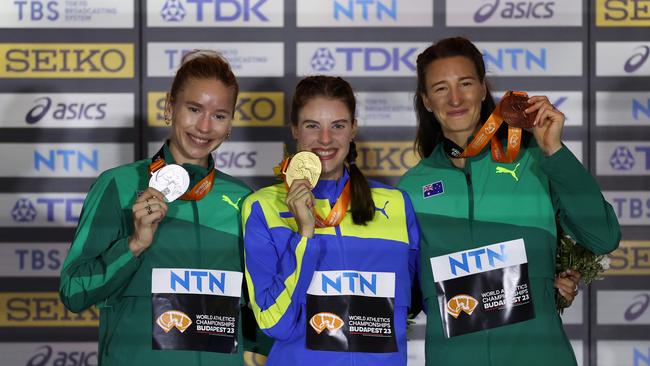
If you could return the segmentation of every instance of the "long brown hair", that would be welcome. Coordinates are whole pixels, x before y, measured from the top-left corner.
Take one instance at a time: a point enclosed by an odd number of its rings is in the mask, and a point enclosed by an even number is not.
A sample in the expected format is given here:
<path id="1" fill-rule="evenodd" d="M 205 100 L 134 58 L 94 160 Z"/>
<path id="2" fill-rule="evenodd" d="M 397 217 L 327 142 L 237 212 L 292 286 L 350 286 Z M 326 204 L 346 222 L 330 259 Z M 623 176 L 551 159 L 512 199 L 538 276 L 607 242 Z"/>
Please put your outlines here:
<path id="1" fill-rule="evenodd" d="M 424 105 L 421 95 L 426 94 L 426 69 L 433 62 L 440 59 L 458 56 L 466 57 L 473 63 L 480 82 L 485 82 L 486 88 L 486 96 L 481 104 L 480 115 L 480 121 L 486 121 L 496 106 L 491 95 L 487 81 L 485 80 L 486 72 L 482 54 L 468 39 L 461 37 L 454 37 L 441 40 L 430 46 L 417 56 L 417 86 L 414 98 L 414 106 L 418 122 L 415 144 L 415 149 L 422 158 L 429 157 L 436 145 L 442 141 L 443 136 L 440 123 L 433 113 L 429 112 Z"/>
<path id="2" fill-rule="evenodd" d="M 292 126 L 297 127 L 299 122 L 298 115 L 301 109 L 311 100 L 318 97 L 339 100 L 344 103 L 350 114 L 351 122 L 355 124 L 354 118 L 356 111 L 356 100 L 352 89 L 348 82 L 341 78 L 328 76 L 319 75 L 317 76 L 310 76 L 303 79 L 297 84 L 292 101 L 290 114 L 290 118 Z M 356 164 L 357 151 L 355 142 L 351 140 L 349 151 L 345 160 L 348 164 L 348 169 L 350 178 L 351 210 L 352 218 L 354 223 L 360 225 L 364 225 L 373 219 L 375 211 L 375 207 L 368 181 Z"/>

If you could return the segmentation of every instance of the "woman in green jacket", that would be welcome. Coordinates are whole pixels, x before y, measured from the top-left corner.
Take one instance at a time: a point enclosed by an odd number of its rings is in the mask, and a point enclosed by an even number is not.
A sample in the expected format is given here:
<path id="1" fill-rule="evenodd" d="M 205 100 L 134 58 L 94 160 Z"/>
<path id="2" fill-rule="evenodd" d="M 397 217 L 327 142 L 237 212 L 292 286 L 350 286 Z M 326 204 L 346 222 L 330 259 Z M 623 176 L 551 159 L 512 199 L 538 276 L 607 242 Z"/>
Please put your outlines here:
<path id="1" fill-rule="evenodd" d="M 485 79 L 485 67 L 481 53 L 471 42 L 463 38 L 448 38 L 430 46 L 417 59 L 418 86 L 415 95 L 415 105 L 419 123 L 415 146 L 423 159 L 404 175 L 398 186 L 410 195 L 421 229 L 421 286 L 427 311 L 426 344 L 426 365 L 575 365 L 576 361 L 555 308 L 554 287 L 556 243 L 556 212 L 564 230 L 597 254 L 609 253 L 617 247 L 620 237 L 620 228 L 612 208 L 603 198 L 597 183 L 560 140 L 565 117 L 543 96 L 525 97 L 522 102 L 525 118 L 532 126 L 521 134 L 488 118 L 496 108 Z M 492 147 L 478 147 L 481 140 Z M 505 154 L 499 144 L 509 145 Z M 520 142 L 519 154 L 513 153 Z"/>
<path id="2" fill-rule="evenodd" d="M 227 62 L 213 51 L 194 51 L 184 57 L 166 100 L 165 119 L 171 126 L 171 137 L 153 157 L 108 170 L 100 175 L 87 195 L 74 240 L 61 272 L 60 296 L 66 307 L 77 313 L 96 304 L 100 311 L 99 346 L 99 363 L 104 365 L 243 365 L 240 312 L 242 285 L 241 226 L 239 216 L 240 202 L 250 191 L 242 182 L 215 169 L 211 153 L 230 135 L 238 90 L 238 83 Z"/>

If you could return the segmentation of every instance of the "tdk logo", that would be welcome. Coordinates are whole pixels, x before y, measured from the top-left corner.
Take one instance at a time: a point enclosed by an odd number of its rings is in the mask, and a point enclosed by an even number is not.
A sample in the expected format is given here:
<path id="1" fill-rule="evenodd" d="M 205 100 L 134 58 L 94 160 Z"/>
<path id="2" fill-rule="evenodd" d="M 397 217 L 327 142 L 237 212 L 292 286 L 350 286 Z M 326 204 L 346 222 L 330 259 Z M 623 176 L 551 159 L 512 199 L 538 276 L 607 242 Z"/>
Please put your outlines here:
<path id="1" fill-rule="evenodd" d="M 634 50 L 639 50 L 628 58 L 624 65 L 624 71 L 627 73 L 632 73 L 640 69 L 645 63 L 650 55 L 650 47 L 645 45 L 638 47 Z"/>
<path id="2" fill-rule="evenodd" d="M 196 15 L 192 21 L 200 22 L 207 21 L 212 19 L 216 22 L 226 22 L 241 21 L 248 22 L 252 21 L 269 22 L 269 18 L 263 13 L 261 7 L 269 0 L 184 0 L 185 8 L 180 0 L 167 0 L 164 4 L 161 13 L 163 20 L 170 22 L 178 22 L 183 21 L 188 14 L 192 14 Z"/>
<path id="3" fill-rule="evenodd" d="M 167 0 L 164 4 L 161 13 L 163 20 L 170 22 L 177 22 L 181 21 L 185 18 L 186 12 L 180 0 Z"/>
<path id="4" fill-rule="evenodd" d="M 199 292 L 206 292 L 223 294 L 225 292 L 226 280 L 226 273 L 222 272 L 218 275 L 212 272 L 201 270 L 195 270 L 173 271 L 170 271 L 170 286 L 172 290 L 177 291 L 181 288 L 188 292 L 195 289 Z M 206 288 L 204 291 L 204 285 Z M 219 292 L 216 291 L 218 288 Z"/>
<path id="5" fill-rule="evenodd" d="M 397 20 L 397 0 L 341 0 L 334 0 L 333 15 L 335 20 L 349 20 L 353 21 L 361 19 L 366 21 L 375 19 L 379 20 L 390 19 Z"/>
<path id="6" fill-rule="evenodd" d="M 60 14 L 57 8 L 58 4 L 58 1 L 19 0 L 14 0 L 13 3 L 17 8 L 18 12 L 18 20 L 21 21 L 25 20 L 36 21 L 47 20 L 54 21 L 60 18 Z"/>
<path id="7" fill-rule="evenodd" d="M 486 247 L 461 253 L 458 255 L 449 255 L 449 263 L 451 271 L 454 275 L 458 275 L 457 269 L 460 269 L 467 273 L 470 273 L 478 271 L 484 271 L 484 267 L 497 267 L 494 261 L 498 261 L 504 264 L 507 263 L 507 256 L 505 252 L 505 245 L 501 244 L 499 247 L 498 251 Z"/>
<path id="8" fill-rule="evenodd" d="M 326 294 L 333 293 L 339 294 L 343 293 L 364 294 L 368 294 L 377 295 L 377 274 L 364 275 L 363 273 L 349 271 L 351 272 L 343 272 L 335 276 L 328 275 L 327 273 L 321 273 L 322 292 Z"/>
<path id="9" fill-rule="evenodd" d="M 106 114 L 105 108 L 107 107 L 107 103 L 57 103 L 52 112 L 51 117 L 56 120 L 100 120 L 105 118 Z M 36 105 L 28 111 L 24 121 L 28 124 L 35 124 L 41 120 L 50 112 L 52 105 L 52 99 L 49 97 L 43 97 L 35 100 Z"/>
<path id="10" fill-rule="evenodd" d="M 36 209 L 33 204 L 30 200 L 25 198 L 20 198 L 15 204 L 11 212 L 13 219 L 18 222 L 33 222 L 37 215 Z"/>
<path id="11" fill-rule="evenodd" d="M 489 70 L 492 66 L 501 71 L 508 70 L 547 70 L 547 49 L 544 48 L 534 51 L 524 48 L 515 47 L 513 48 L 498 48 L 496 52 L 492 53 L 488 49 L 483 49 L 483 55 L 486 66 Z"/>
<path id="12" fill-rule="evenodd" d="M 618 170 L 629 170 L 633 168 L 635 163 L 635 159 L 631 151 L 628 147 L 624 146 L 620 146 L 615 149 L 610 158 L 610 164 L 613 169 Z"/>
<path id="13" fill-rule="evenodd" d="M 650 98 L 643 100 L 641 100 L 634 98 L 632 100 L 632 115 L 633 119 L 638 121 L 640 117 L 641 118 L 646 120 L 650 119 Z"/>
<path id="14" fill-rule="evenodd" d="M 63 208 L 63 214 L 65 222 L 69 222 L 76 223 L 80 217 L 75 212 L 79 212 L 78 207 L 83 204 L 83 198 L 38 198 L 36 201 L 36 205 L 45 205 L 46 209 L 46 222 L 55 222 L 57 218 L 57 213 L 61 213 L 61 208 Z M 17 222 L 26 223 L 35 221 L 38 215 L 36 207 L 32 201 L 26 198 L 20 198 L 15 204 L 11 212 L 12 218 Z"/>
<path id="15" fill-rule="evenodd" d="M 337 47 L 333 53 L 328 48 L 320 48 L 315 51 L 311 59 L 312 71 L 323 72 L 332 71 L 337 64 L 337 60 L 342 62 L 345 71 L 352 71 L 361 68 L 365 71 L 373 72 L 392 71 L 399 71 L 405 69 L 415 72 L 415 65 L 411 60 L 418 51 L 417 47 L 411 47 L 404 49 L 397 47 Z"/>
<path id="16" fill-rule="evenodd" d="M 34 150 L 34 168 L 36 171 L 47 170 L 54 172 L 62 169 L 66 172 L 69 172 L 76 167 L 76 172 L 85 172 L 86 170 L 97 171 L 99 170 L 98 163 L 98 150 L 93 148 L 91 155 L 89 155 L 83 151 L 71 149 L 52 149 L 44 154 L 38 151 Z"/>
<path id="17" fill-rule="evenodd" d="M 553 6 L 555 5 L 555 2 L 533 1 L 522 1 L 516 2 L 508 1 L 494 0 L 494 2 L 485 4 L 477 9 L 474 15 L 474 21 L 477 23 L 484 23 L 495 15 L 499 16 L 504 19 L 542 19 L 551 18 L 554 14 Z"/>

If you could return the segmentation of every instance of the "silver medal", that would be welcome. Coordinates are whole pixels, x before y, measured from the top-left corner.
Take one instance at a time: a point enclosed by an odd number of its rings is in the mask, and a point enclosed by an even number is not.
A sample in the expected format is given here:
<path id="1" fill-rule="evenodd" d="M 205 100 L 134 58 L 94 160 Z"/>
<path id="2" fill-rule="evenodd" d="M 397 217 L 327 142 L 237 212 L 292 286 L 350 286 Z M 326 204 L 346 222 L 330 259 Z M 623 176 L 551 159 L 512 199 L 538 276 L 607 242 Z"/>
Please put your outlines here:
<path id="1" fill-rule="evenodd" d="M 188 189 L 190 181 L 189 175 L 185 169 L 176 164 L 169 164 L 153 173 L 149 182 L 149 187 L 155 188 L 163 194 L 167 202 L 171 202 L 182 196 Z"/>

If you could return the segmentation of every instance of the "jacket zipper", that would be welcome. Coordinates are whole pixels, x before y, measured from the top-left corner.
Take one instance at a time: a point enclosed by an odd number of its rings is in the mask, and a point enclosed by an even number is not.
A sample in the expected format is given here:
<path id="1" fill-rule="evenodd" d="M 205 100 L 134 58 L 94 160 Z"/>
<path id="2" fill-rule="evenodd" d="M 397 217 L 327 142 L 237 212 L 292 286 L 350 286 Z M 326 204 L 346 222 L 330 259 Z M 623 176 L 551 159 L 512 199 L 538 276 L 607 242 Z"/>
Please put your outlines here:
<path id="1" fill-rule="evenodd" d="M 468 196 L 468 221 L 470 236 L 470 240 L 474 241 L 473 235 L 473 231 L 474 211 L 473 188 L 471 174 L 471 168 L 470 163 L 468 158 L 465 163 L 465 167 L 463 168 L 463 172 L 466 180 Z"/>

